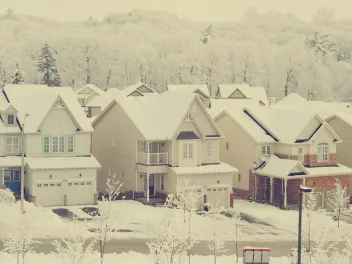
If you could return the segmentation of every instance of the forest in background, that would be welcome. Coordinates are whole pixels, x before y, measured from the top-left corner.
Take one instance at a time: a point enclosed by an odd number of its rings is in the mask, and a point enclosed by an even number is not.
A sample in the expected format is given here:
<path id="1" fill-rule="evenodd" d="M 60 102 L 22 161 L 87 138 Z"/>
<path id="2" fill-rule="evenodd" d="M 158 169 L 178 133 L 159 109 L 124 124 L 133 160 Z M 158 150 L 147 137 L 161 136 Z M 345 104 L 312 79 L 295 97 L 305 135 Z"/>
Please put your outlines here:
<path id="1" fill-rule="evenodd" d="M 91 83 L 103 89 L 114 87 L 122 88 L 142 80 L 146 84 L 159 91 L 164 91 L 167 84 L 207 84 L 212 93 L 218 83 L 248 83 L 252 86 L 264 86 L 269 96 L 280 98 L 292 92 L 296 92 L 308 99 L 326 99 L 331 98 L 349 100 L 352 89 L 352 20 L 335 20 L 331 11 L 323 9 L 317 11 L 311 22 L 302 21 L 291 14 L 283 14 L 276 12 L 259 13 L 254 9 L 249 9 L 239 21 L 216 23 L 204 23 L 188 21 L 170 13 L 134 10 L 129 13 L 114 13 L 99 21 L 91 17 L 84 21 L 73 23 L 61 23 L 42 18 L 27 16 L 8 9 L 0 18 L 0 87 L 12 82 L 14 74 L 19 68 L 25 74 L 25 83 L 43 83 L 43 73 L 38 66 L 44 43 L 50 47 L 56 60 L 57 71 L 60 76 L 60 86 L 79 87 L 87 83 Z"/>

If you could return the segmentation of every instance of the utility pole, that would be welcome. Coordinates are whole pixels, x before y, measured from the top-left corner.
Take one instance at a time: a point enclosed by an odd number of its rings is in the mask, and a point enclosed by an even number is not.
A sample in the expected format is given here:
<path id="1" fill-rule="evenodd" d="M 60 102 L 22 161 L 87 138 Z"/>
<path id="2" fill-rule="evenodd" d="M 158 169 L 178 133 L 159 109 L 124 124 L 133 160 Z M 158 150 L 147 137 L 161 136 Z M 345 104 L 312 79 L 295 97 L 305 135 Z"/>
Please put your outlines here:
<path id="1" fill-rule="evenodd" d="M 25 114 L 21 129 L 21 213 L 23 214 L 25 213 L 24 206 L 24 162 L 24 145 L 24 131 L 25 121 L 29 114 Z"/>

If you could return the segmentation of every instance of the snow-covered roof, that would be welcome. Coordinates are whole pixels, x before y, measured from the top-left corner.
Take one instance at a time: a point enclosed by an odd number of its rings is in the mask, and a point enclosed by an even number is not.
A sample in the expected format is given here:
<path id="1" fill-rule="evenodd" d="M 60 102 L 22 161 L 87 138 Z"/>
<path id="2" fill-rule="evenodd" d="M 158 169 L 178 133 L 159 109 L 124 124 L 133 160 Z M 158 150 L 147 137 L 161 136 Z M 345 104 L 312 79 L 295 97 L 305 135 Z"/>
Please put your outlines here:
<path id="1" fill-rule="evenodd" d="M 3 89 L 12 105 L 18 110 L 17 117 L 21 125 L 26 114 L 30 115 L 26 118 L 25 133 L 35 133 L 54 104 L 56 100 L 60 97 L 68 110 L 76 121 L 82 131 L 86 132 L 90 132 L 94 131 L 81 106 L 78 102 L 71 87 L 49 87 L 46 85 L 33 85 L 22 84 L 18 85 L 6 85 Z"/>
<path id="2" fill-rule="evenodd" d="M 352 113 L 346 112 L 339 112 L 335 114 L 333 114 L 335 115 L 331 117 L 335 117 L 339 118 L 345 122 L 349 125 L 352 126 Z"/>
<path id="3" fill-rule="evenodd" d="M 53 157 L 35 158 L 29 157 L 25 159 L 26 162 L 28 167 L 33 170 L 42 169 L 74 169 L 93 168 L 97 169 L 102 167 L 98 161 L 97 161 L 95 157 L 91 155 L 92 156 L 86 157 Z"/>
<path id="4" fill-rule="evenodd" d="M 104 115 L 104 111 L 108 111 L 109 107 L 116 103 L 122 108 L 145 138 L 150 140 L 171 139 L 179 125 L 189 109 L 191 103 L 194 99 L 201 100 L 198 94 L 170 93 L 164 93 L 159 96 L 135 97 L 132 96 L 128 97 L 120 93 L 115 93 L 112 103 L 102 111 L 100 115 L 93 121 L 93 125 Z M 201 107 L 204 107 L 204 105 L 200 102 Z"/>
<path id="5" fill-rule="evenodd" d="M 125 96 L 121 93 L 121 91 L 116 88 L 110 88 L 103 94 L 99 96 L 98 96 L 86 104 L 87 107 L 101 107 L 101 111 L 103 111 L 114 99 L 114 98 L 117 94 L 121 96 Z"/>
<path id="6" fill-rule="evenodd" d="M 252 89 L 252 100 L 257 101 L 259 103 L 260 101 L 266 106 L 270 105 L 269 104 L 267 94 L 264 87 L 251 87 Z"/>
<path id="7" fill-rule="evenodd" d="M 96 86 L 92 84 L 88 84 L 84 86 L 74 91 L 74 92 L 76 95 L 77 96 L 84 90 L 87 88 L 89 88 L 93 90 L 95 92 L 99 94 L 99 95 L 104 93 L 104 91 Z"/>
<path id="8" fill-rule="evenodd" d="M 145 84 L 141 82 L 137 82 L 137 83 L 131 85 L 121 90 L 122 93 L 126 96 L 130 95 L 131 94 L 136 91 L 141 93 L 143 95 L 159 95 L 154 90 Z M 144 93 L 139 91 L 138 89 L 143 86 L 144 86 L 152 92 L 149 93 Z"/>
<path id="9" fill-rule="evenodd" d="M 352 169 L 343 165 L 339 164 L 336 165 L 338 166 L 319 167 L 308 167 L 304 168 L 308 171 L 309 176 L 319 176 L 338 175 L 345 175 L 352 174 Z"/>
<path id="10" fill-rule="evenodd" d="M 265 107 L 253 106 L 249 106 L 245 108 L 246 111 L 270 132 L 281 142 L 288 143 L 295 143 L 301 133 L 308 124 L 312 119 L 320 116 L 314 111 L 308 111 L 308 109 L 269 108 Z"/>
<path id="11" fill-rule="evenodd" d="M 20 133 L 21 131 L 20 127 L 16 124 L 15 126 L 8 126 L 4 125 L 3 121 L 0 117 L 0 134 L 5 134 L 12 133 L 10 134 Z M 3 106 L 4 106 L 5 110 L 12 105 L 8 103 L 2 89 L 0 89 L 0 107 Z"/>
<path id="12" fill-rule="evenodd" d="M 268 157 L 264 164 L 266 164 L 264 166 L 256 170 L 256 172 L 262 175 L 267 176 L 282 177 L 286 177 L 296 169 L 300 170 L 305 173 L 308 174 L 306 169 L 304 168 L 300 162 L 296 160 L 282 159 L 278 157 L 275 155 L 270 155 L 272 156 Z"/>
<path id="13" fill-rule="evenodd" d="M 237 90 L 238 90 L 243 93 L 243 94 L 247 99 L 251 99 L 252 97 L 252 90 L 250 86 L 251 85 L 244 83 L 246 84 L 219 84 L 218 87 L 219 91 L 220 89 L 221 98 L 227 98 Z"/>
<path id="14" fill-rule="evenodd" d="M 290 94 L 274 104 L 273 107 L 297 107 L 301 105 L 302 104 L 304 104 L 308 101 L 297 93 L 292 93 Z"/>
<path id="15" fill-rule="evenodd" d="M 218 164 L 204 165 L 200 166 L 182 167 L 174 167 L 170 168 L 178 175 L 189 174 L 196 174 L 215 173 L 237 173 L 238 171 L 239 170 L 225 163 L 220 163 Z"/>
<path id="16" fill-rule="evenodd" d="M 176 92 L 193 93 L 199 91 L 200 91 L 202 96 L 206 98 L 208 98 L 210 97 L 209 92 L 207 85 L 169 85 L 168 84 L 167 89 L 169 92 Z"/>
<path id="17" fill-rule="evenodd" d="M 5 157 L 0 157 L 0 167 L 17 167 L 21 166 L 21 157 L 19 156 L 7 156 Z"/>

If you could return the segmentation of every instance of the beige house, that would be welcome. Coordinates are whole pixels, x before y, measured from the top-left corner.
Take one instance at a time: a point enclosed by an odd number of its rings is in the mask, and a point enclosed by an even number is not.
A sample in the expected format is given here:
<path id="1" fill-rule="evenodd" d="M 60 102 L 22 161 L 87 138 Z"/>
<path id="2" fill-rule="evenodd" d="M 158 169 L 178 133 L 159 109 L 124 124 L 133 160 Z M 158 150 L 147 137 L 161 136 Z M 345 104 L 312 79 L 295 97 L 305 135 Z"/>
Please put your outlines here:
<path id="1" fill-rule="evenodd" d="M 264 87 L 252 87 L 248 84 L 244 83 L 245 84 L 220 84 L 218 85 L 216 90 L 215 97 L 217 99 L 228 99 L 243 100 L 247 100 L 256 101 L 261 106 L 268 106 L 269 104 L 266 92 Z"/>
<path id="2" fill-rule="evenodd" d="M 87 104 L 88 103 L 98 96 L 99 96 L 105 92 L 101 89 L 97 87 L 92 84 L 88 84 L 84 86 L 75 91 L 74 93 L 78 101 L 82 107 L 85 107 Z"/>
<path id="3" fill-rule="evenodd" d="M 159 95 L 158 93 L 151 88 L 145 84 L 141 82 L 139 82 L 125 88 L 121 90 L 122 94 L 123 94 L 128 97 L 129 96 L 155 96 Z"/>
<path id="4" fill-rule="evenodd" d="M 105 183 L 108 176 L 116 174 L 123 183 L 123 188 L 126 195 L 132 198 L 146 197 L 148 201 L 150 197 L 164 196 L 169 193 L 175 193 L 181 176 L 189 177 L 194 187 L 204 199 L 200 199 L 199 206 L 206 202 L 215 202 L 219 200 L 226 208 L 230 205 L 230 193 L 237 170 L 229 165 L 219 162 L 219 144 L 222 134 L 208 113 L 199 96 L 192 93 L 165 93 L 159 96 L 136 97 L 123 95 L 116 93 L 112 101 L 92 122 L 95 132 L 92 138 L 92 151 L 102 165 L 102 169 L 99 173 L 98 191 L 105 192 Z"/>
<path id="5" fill-rule="evenodd" d="M 206 107 L 209 108 L 210 106 L 210 98 L 209 90 L 207 86 L 208 85 L 168 85 L 167 88 L 167 92 L 172 92 L 172 93 L 176 92 L 181 93 L 197 93 L 200 97 Z"/>
<path id="6" fill-rule="evenodd" d="M 94 130 L 77 101 L 71 87 L 49 87 L 45 85 L 7 85 L 0 92 L 0 112 L 1 116 L 0 127 L 0 151 L 0 187 L 7 187 L 16 193 L 20 192 L 21 179 L 20 175 L 22 146 L 25 157 L 24 161 L 25 171 L 24 176 L 25 194 L 32 203 L 43 206 L 87 204 L 93 204 L 97 202 L 96 175 L 100 165 L 90 152 L 91 134 Z"/>
<path id="7" fill-rule="evenodd" d="M 314 188 L 319 195 L 318 203 L 321 208 L 328 208 L 327 200 L 329 193 L 334 187 L 335 180 L 340 179 L 343 185 L 350 189 L 350 181 L 351 169 L 337 163 L 337 145 L 342 141 L 332 128 L 316 113 L 312 111 L 291 109 L 279 109 L 256 106 L 249 106 L 244 108 L 230 109 L 224 111 L 215 118 L 216 123 L 224 135 L 220 143 L 220 160 L 239 169 L 239 173 L 234 190 L 235 196 L 241 198 L 250 198 L 280 204 L 283 208 L 290 204 L 298 204 L 299 185 L 304 185 Z"/>

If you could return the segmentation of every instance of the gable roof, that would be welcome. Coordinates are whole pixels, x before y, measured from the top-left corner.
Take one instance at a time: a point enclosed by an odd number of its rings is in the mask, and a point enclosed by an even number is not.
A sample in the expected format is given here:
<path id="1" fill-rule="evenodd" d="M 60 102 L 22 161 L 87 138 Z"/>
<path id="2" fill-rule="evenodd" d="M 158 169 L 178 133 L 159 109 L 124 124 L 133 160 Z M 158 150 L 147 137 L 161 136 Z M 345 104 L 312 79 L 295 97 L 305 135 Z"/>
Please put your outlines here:
<path id="1" fill-rule="evenodd" d="M 22 124 L 25 114 L 29 114 L 30 115 L 26 118 L 25 133 L 35 133 L 47 115 L 58 98 L 61 97 L 67 109 L 80 127 L 81 131 L 88 132 L 92 132 L 94 131 L 90 123 L 80 105 L 75 97 L 71 87 L 49 87 L 45 85 L 33 85 L 21 84 L 19 85 L 6 85 L 3 89 L 11 104 L 13 104 L 18 111 L 17 116 L 19 123 Z"/>
<path id="2" fill-rule="evenodd" d="M 105 92 L 101 89 L 92 84 L 88 84 L 84 86 L 74 91 L 74 92 L 76 95 L 83 91 L 84 89 L 88 88 L 92 89 L 92 90 L 100 95 L 104 93 Z"/>
<path id="3" fill-rule="evenodd" d="M 275 155 L 270 155 L 259 167 L 256 171 L 257 172 L 262 175 L 267 176 L 282 177 L 282 178 L 290 176 L 290 175 L 293 170 L 293 169 L 297 168 L 302 171 L 303 176 L 304 175 L 308 175 L 309 174 L 305 167 L 298 161 L 296 160 L 282 159 L 278 157 Z"/>
<path id="4" fill-rule="evenodd" d="M 327 122 L 323 122 L 321 126 L 319 126 L 319 128 L 313 133 L 309 139 L 309 141 L 312 141 L 316 135 L 317 135 L 320 130 L 321 132 L 321 129 L 326 128 L 331 134 L 334 138 L 335 141 L 333 142 L 338 143 L 342 143 L 342 141 L 341 139 L 333 129 Z"/>
<path id="5" fill-rule="evenodd" d="M 103 94 L 99 96 L 98 96 L 86 104 L 87 107 L 101 107 L 101 111 L 102 111 L 113 101 L 115 96 L 118 94 L 121 96 L 126 96 L 122 94 L 121 91 L 116 88 L 110 88 Z"/>
<path id="6" fill-rule="evenodd" d="M 205 98 L 210 98 L 209 91 L 207 85 L 168 85 L 167 87 L 167 91 L 172 92 L 177 92 L 190 93 L 194 93 L 199 92 L 201 96 L 202 96 Z"/>
<path id="7" fill-rule="evenodd" d="M 237 90 L 238 90 L 243 94 L 245 95 L 247 99 L 251 99 L 252 98 L 252 94 L 251 87 L 246 83 L 242 84 L 219 84 L 218 87 L 218 92 L 219 90 L 221 94 L 221 98 L 228 98 Z"/>
<path id="8" fill-rule="evenodd" d="M 137 83 L 131 85 L 121 90 L 121 92 L 127 96 L 131 95 L 132 93 L 136 91 L 142 94 L 143 95 L 159 95 L 154 90 L 145 84 L 141 82 L 137 82 Z M 144 86 L 152 92 L 150 93 L 144 93 L 137 90 L 142 87 L 143 86 Z"/>
<path id="9" fill-rule="evenodd" d="M 336 113 L 332 116 L 327 119 L 327 121 L 334 118 L 337 118 L 345 122 L 347 125 L 352 126 L 352 113 L 346 112 L 338 112 Z"/>
<path id="10" fill-rule="evenodd" d="M 194 99 L 198 100 L 200 107 L 203 107 L 206 113 L 205 107 L 204 107 L 198 94 L 168 93 L 164 93 L 160 96 L 134 97 L 126 97 L 124 94 L 116 93 L 112 102 L 92 121 L 93 127 L 114 104 L 118 104 L 124 111 L 144 137 L 149 140 L 171 139 L 180 124 L 190 109 L 190 104 Z M 172 109 L 172 111 L 167 111 L 168 109 Z M 209 117 L 211 121 L 213 120 Z"/>

